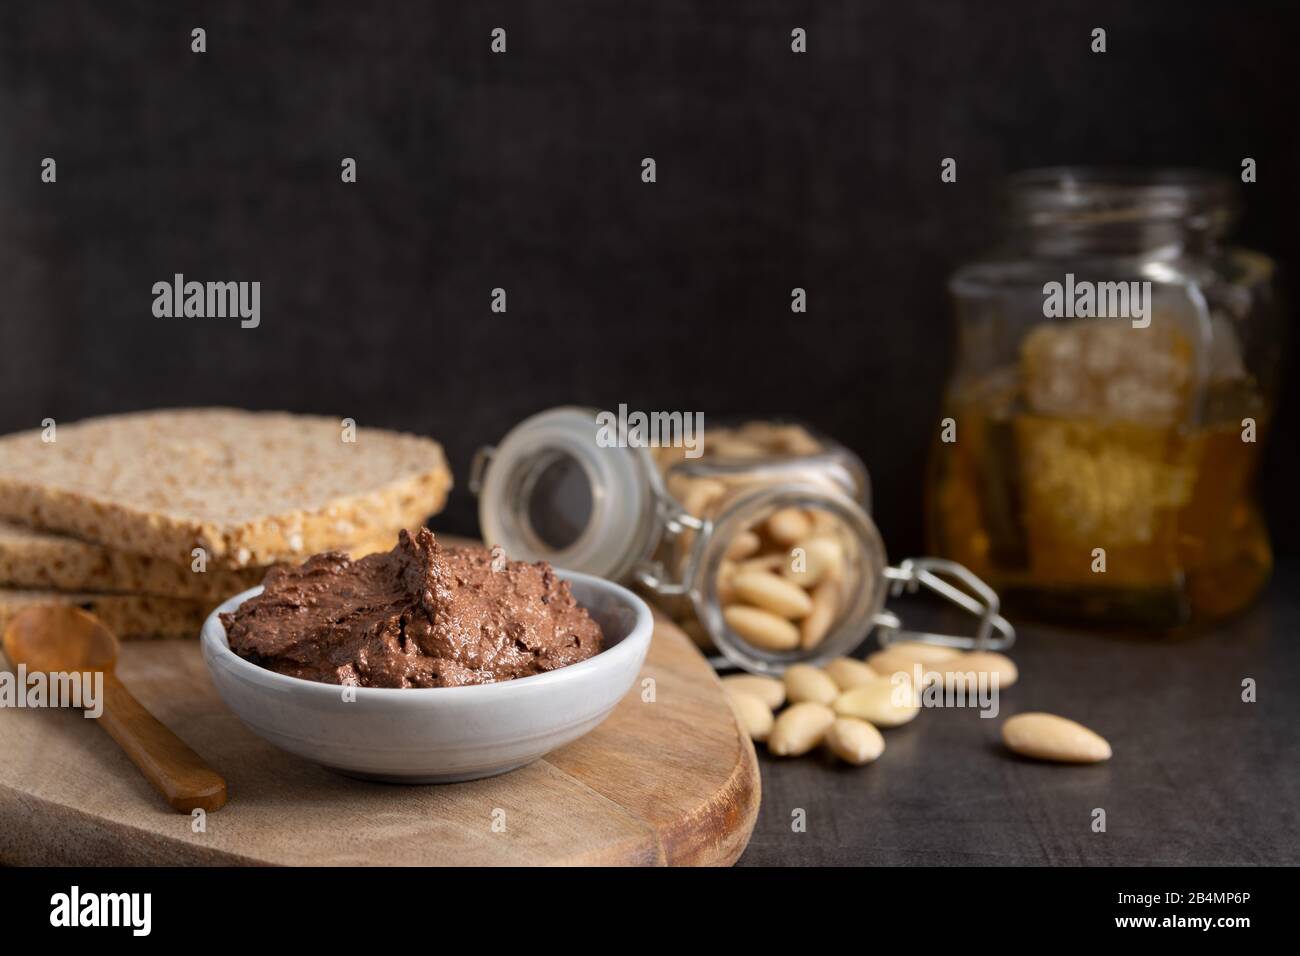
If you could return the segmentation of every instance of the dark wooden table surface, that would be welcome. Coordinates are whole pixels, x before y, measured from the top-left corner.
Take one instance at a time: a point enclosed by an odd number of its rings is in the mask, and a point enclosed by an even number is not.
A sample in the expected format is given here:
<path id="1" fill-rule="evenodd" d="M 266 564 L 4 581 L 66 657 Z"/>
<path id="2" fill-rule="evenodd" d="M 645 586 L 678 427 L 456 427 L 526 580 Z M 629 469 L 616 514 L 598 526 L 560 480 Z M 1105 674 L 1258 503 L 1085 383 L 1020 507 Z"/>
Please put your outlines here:
<path id="1" fill-rule="evenodd" d="M 1012 655 L 1020 668 L 1020 681 L 1002 694 L 1000 717 L 984 720 L 975 709 L 926 710 L 908 726 L 886 731 L 886 751 L 875 764 L 855 769 L 815 756 L 778 761 L 759 747 L 763 792 L 758 824 L 740 865 L 1154 865 L 1299 864 L 1300 848 L 1300 564 L 1279 568 L 1263 599 L 1242 617 L 1198 637 L 1176 642 L 1145 642 L 1016 621 L 1020 638 Z M 999 724 L 1012 713 L 1042 709 L 1079 720 L 1110 739 L 1115 756 L 1105 764 L 1077 767 L 1039 764 L 1011 756 L 999 745 Z M 1242 702 L 1242 681 L 1256 681 L 1257 702 Z M 1105 833 L 1092 830 L 1096 808 L 1105 810 Z M 807 827 L 802 833 L 794 828 L 800 810 Z"/>

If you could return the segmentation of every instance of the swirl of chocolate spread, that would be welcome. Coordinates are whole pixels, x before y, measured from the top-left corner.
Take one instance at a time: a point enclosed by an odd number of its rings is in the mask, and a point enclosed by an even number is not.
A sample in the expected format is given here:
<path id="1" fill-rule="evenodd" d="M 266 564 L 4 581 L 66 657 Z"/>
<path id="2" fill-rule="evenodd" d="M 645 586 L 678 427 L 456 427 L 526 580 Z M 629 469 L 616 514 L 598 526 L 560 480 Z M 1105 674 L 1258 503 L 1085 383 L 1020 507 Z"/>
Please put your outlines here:
<path id="1" fill-rule="evenodd" d="M 590 658 L 602 649 L 602 629 L 574 599 L 568 586 L 549 564 L 499 561 L 482 548 L 442 548 L 423 527 L 414 535 L 402 530 L 394 550 L 354 561 L 338 551 L 316 555 L 297 567 L 272 569 L 266 576 L 263 593 L 221 617 L 231 650 L 248 661 L 286 675 L 333 684 L 399 688 L 443 687 L 499 682 L 549 671 Z"/>

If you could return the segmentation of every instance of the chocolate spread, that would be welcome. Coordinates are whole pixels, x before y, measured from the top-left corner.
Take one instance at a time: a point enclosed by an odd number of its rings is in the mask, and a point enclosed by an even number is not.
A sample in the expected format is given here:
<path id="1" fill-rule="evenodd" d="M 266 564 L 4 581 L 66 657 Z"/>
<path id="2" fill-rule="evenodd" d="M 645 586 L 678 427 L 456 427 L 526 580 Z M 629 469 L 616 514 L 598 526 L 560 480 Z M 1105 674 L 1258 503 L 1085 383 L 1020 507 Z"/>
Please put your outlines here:
<path id="1" fill-rule="evenodd" d="M 397 688 L 454 686 L 498 682 L 545 672 L 587 659 L 602 650 L 602 632 L 549 564 L 505 561 L 480 548 L 443 548 L 426 528 L 413 535 L 403 530 L 394 550 L 354 561 L 338 551 L 319 554 L 297 567 L 272 569 L 264 581 L 264 592 L 222 617 L 231 650 L 248 661 L 289 676 L 336 684 Z"/>

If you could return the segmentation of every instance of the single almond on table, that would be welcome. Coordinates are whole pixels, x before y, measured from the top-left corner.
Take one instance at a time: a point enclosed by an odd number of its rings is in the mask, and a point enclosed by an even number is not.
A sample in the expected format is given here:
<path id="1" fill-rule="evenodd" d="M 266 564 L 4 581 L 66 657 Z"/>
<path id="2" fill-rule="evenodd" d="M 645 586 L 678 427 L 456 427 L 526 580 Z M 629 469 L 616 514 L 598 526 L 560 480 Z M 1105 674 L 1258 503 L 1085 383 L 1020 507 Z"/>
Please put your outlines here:
<path id="1" fill-rule="evenodd" d="M 879 676 L 873 668 L 867 664 L 854 658 L 840 657 L 829 662 L 823 668 L 841 690 L 845 691 L 873 681 Z"/>
<path id="2" fill-rule="evenodd" d="M 1040 760 L 1069 763 L 1094 763 L 1108 760 L 1112 755 L 1111 747 L 1104 738 L 1077 722 L 1052 714 L 1032 712 L 1016 715 L 1006 720 L 1002 727 L 1002 737 L 1005 745 L 1015 753 Z"/>
<path id="3" fill-rule="evenodd" d="M 825 741 L 829 749 L 837 756 L 853 765 L 862 765 L 876 760 L 885 750 L 885 741 L 878 729 L 871 724 L 858 718 L 848 717 L 841 717 L 836 719 L 826 733 Z"/>
<path id="4" fill-rule="evenodd" d="M 913 641 L 904 641 L 890 645 L 868 656 L 866 661 L 879 675 L 890 676 L 899 672 L 904 673 L 916 683 L 915 675 L 918 665 L 922 675 L 932 674 L 939 675 L 942 669 L 939 665 L 959 656 L 960 652 L 953 648 Z M 923 678 L 920 683 L 924 685 L 938 678 L 937 676 L 928 681 Z"/>
<path id="5" fill-rule="evenodd" d="M 835 721 L 835 714 L 828 706 L 811 702 L 804 702 L 792 705 L 777 716 L 767 742 L 769 752 L 778 756 L 801 756 L 820 744 L 824 739 L 826 732 Z"/>
<path id="6" fill-rule="evenodd" d="M 773 727 L 774 717 L 772 710 L 758 697 L 742 692 L 731 692 L 726 695 L 739 724 L 753 741 L 766 741 Z"/>
<path id="7" fill-rule="evenodd" d="M 808 664 L 795 664 L 787 669 L 784 676 L 787 698 L 792 703 L 810 701 L 826 705 L 830 704 L 840 695 L 840 689 L 833 679 L 821 669 Z"/>
<path id="8" fill-rule="evenodd" d="M 952 647 L 920 641 L 898 641 L 887 645 L 871 656 L 872 657 L 889 654 L 897 654 L 929 664 L 934 664 L 943 662 L 960 655 L 961 651 Z M 870 657 L 867 663 L 871 663 Z"/>
<path id="9" fill-rule="evenodd" d="M 1018 679 L 1018 669 L 1011 659 L 999 653 L 990 651 L 972 651 L 942 663 L 934 669 L 941 672 L 946 686 L 953 686 L 960 678 L 968 688 L 980 680 L 980 675 L 997 675 L 999 689 L 1005 689 L 1015 684 Z"/>
<path id="10" fill-rule="evenodd" d="M 720 678 L 724 689 L 728 693 L 744 693 L 759 698 L 770 710 L 776 710 L 786 703 L 786 691 L 784 683 L 777 678 L 747 674 L 737 674 Z"/>
<path id="11" fill-rule="evenodd" d="M 862 719 L 878 727 L 894 727 L 909 722 L 920 712 L 917 692 L 910 681 L 904 680 L 897 683 L 891 678 L 877 677 L 874 681 L 868 682 L 844 692 L 834 701 L 833 708 L 837 715 Z"/>

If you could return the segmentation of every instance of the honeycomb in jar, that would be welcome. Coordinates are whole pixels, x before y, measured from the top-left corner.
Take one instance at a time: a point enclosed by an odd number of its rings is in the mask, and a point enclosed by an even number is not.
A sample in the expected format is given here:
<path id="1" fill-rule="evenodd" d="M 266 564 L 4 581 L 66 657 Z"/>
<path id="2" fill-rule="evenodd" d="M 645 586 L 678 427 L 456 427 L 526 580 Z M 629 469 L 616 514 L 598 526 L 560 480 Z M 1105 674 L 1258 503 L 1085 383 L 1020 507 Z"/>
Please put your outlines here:
<path id="1" fill-rule="evenodd" d="M 1027 334 L 1021 344 L 1020 369 L 1025 404 L 1032 414 L 1073 420 L 1126 421 L 1155 425 L 1172 425 L 1186 418 L 1194 394 L 1194 354 L 1190 340 L 1168 322 L 1154 322 L 1146 328 L 1136 328 L 1126 321 L 1099 319 L 1078 319 L 1067 322 L 1039 325 Z"/>
<path id="2" fill-rule="evenodd" d="M 1026 415 L 1017 417 L 1015 428 L 1021 455 L 1021 485 L 1024 496 L 1024 521 L 1031 557 L 1041 564 L 1046 557 L 1063 549 L 1071 562 L 1086 570 L 1091 549 L 1145 549 L 1154 561 L 1157 553 L 1173 549 L 1176 530 L 1173 514 L 1188 502 L 1195 477 L 1182 456 L 1181 442 L 1167 429 L 1129 423 L 1071 422 Z"/>
<path id="3" fill-rule="evenodd" d="M 1189 416 L 1195 381 L 1192 348 L 1188 338 L 1166 321 L 1137 329 L 1127 322 L 1081 319 L 1035 328 L 1023 341 L 1020 367 L 1024 406 L 1007 422 L 1016 454 L 1022 514 L 1019 522 L 1031 573 L 1056 582 L 1093 580 L 1093 551 L 1104 548 L 1109 561 L 1129 574 L 1161 582 L 1176 569 L 1177 513 L 1188 502 L 1195 477 L 1183 454 L 1182 425 Z"/>

